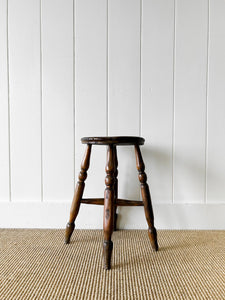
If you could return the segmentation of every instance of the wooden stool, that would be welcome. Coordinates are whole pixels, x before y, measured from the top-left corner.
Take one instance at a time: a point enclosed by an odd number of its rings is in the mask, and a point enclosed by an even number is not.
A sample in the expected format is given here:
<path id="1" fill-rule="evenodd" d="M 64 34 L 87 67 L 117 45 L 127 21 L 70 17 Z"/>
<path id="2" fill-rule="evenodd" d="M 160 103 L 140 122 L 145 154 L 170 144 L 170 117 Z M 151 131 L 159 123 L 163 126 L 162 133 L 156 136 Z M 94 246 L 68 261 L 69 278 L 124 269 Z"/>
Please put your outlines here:
<path id="1" fill-rule="evenodd" d="M 158 250 L 157 233 L 154 224 L 154 219 L 149 188 L 147 182 L 147 177 L 145 171 L 145 167 L 139 146 L 144 144 L 145 138 L 128 136 L 122 136 L 118 137 L 85 137 L 81 139 L 82 144 L 87 144 L 86 151 L 81 166 L 81 170 L 79 174 L 74 196 L 71 207 L 69 222 L 67 223 L 65 235 L 65 243 L 68 244 L 75 226 L 74 223 L 79 211 L 80 203 L 104 205 L 104 215 L 103 222 L 104 236 L 103 249 L 104 269 L 110 269 L 111 256 L 113 245 L 111 238 L 112 233 L 116 230 L 116 210 L 117 206 L 144 206 L 145 214 L 149 229 L 148 232 L 152 248 L 156 251 Z M 118 182 L 117 177 L 118 173 L 117 169 L 118 165 L 117 156 L 117 151 L 116 146 L 122 146 L 133 145 L 135 149 L 136 163 L 141 188 L 141 192 L 143 201 L 132 201 L 122 199 L 118 199 Z M 103 199 L 82 199 L 87 173 L 89 166 L 92 145 L 106 145 L 107 147 L 106 177 L 105 181 L 106 187 Z"/>

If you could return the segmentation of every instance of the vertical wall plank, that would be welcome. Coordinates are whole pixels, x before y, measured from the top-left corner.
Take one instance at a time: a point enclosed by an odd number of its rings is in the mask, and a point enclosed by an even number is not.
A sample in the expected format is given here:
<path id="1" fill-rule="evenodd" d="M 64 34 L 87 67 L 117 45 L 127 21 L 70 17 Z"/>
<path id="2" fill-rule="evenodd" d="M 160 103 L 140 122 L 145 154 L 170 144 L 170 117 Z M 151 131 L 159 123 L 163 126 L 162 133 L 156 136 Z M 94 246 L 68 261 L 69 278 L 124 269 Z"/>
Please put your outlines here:
<path id="1" fill-rule="evenodd" d="M 140 0 L 109 0 L 108 40 L 109 52 L 109 129 L 110 135 L 139 135 L 139 114 L 140 92 Z"/>
<path id="2" fill-rule="evenodd" d="M 109 0 L 108 21 L 108 65 L 109 101 L 108 105 L 109 111 L 109 135 L 139 135 L 140 111 L 140 0 Z M 135 163 L 135 158 L 133 148 L 125 147 L 118 147 L 119 175 L 119 182 L 118 186 L 119 192 L 119 196 L 132 199 L 139 198 L 139 192 L 137 174 Z"/>
<path id="3" fill-rule="evenodd" d="M 172 157 L 173 127 L 173 71 L 174 37 L 174 0 L 167 1 L 161 0 L 157 1 L 153 0 L 144 0 L 142 10 L 142 68 L 142 134 L 146 140 L 144 150 L 147 175 L 150 174 L 149 179 L 153 201 L 159 203 L 159 202 L 172 203 Z"/>
<path id="4" fill-rule="evenodd" d="M 73 125 L 73 1 L 55 0 L 46 0 L 42 2 L 42 91 L 43 149 L 43 197 L 44 201 L 49 200 L 53 201 L 70 200 L 73 192 L 74 153 L 73 136 L 74 132 Z"/>
<path id="5" fill-rule="evenodd" d="M 0 201 L 5 201 L 9 200 L 9 141 L 8 118 L 8 70 L 7 63 L 8 65 L 7 50 L 7 0 L 2 0 L 0 3 Z"/>
<path id="6" fill-rule="evenodd" d="M 225 158 L 224 160 L 225 146 L 224 132 L 225 124 L 225 103 L 224 99 L 225 95 L 225 45 L 224 41 L 225 31 L 225 2 L 221 0 L 210 1 L 210 23 L 209 64 L 208 99 L 208 157 L 207 180 L 207 201 L 210 203 L 225 203 L 225 186 L 224 182 L 225 176 Z"/>
<path id="7" fill-rule="evenodd" d="M 12 201 L 32 201 L 41 199 L 41 131 L 40 98 L 40 9 L 38 0 L 9 0 L 8 16 L 9 24 L 9 75 L 10 99 L 11 157 Z"/>
<path id="8" fill-rule="evenodd" d="M 175 80 L 175 114 L 174 173 L 174 201 L 183 203 L 187 202 L 189 203 L 204 202 L 205 194 L 205 149 L 206 127 L 206 85 L 207 63 L 207 32 L 208 10 L 208 3 L 204 0 L 193 1 L 183 0 L 176 2 L 176 37 Z"/>
<path id="9" fill-rule="evenodd" d="M 76 118 L 75 127 L 76 136 L 75 141 L 75 152 L 76 156 L 75 167 L 76 165 L 75 179 L 77 182 L 77 178 L 86 145 L 82 145 L 80 139 L 84 136 L 106 136 L 106 131 L 107 117 L 106 110 L 107 86 L 107 1 L 103 0 L 77 0 L 75 8 L 75 114 Z M 105 174 L 106 150 L 104 146 L 93 146 L 91 157 L 91 161 L 84 193 L 84 197 L 103 197 L 105 186 Z M 102 207 L 93 206 L 87 206 L 83 205 L 81 209 L 81 216 L 78 220 L 78 227 L 83 215 L 88 215 L 91 217 L 86 222 L 92 222 L 96 223 L 98 228 L 102 228 Z"/>

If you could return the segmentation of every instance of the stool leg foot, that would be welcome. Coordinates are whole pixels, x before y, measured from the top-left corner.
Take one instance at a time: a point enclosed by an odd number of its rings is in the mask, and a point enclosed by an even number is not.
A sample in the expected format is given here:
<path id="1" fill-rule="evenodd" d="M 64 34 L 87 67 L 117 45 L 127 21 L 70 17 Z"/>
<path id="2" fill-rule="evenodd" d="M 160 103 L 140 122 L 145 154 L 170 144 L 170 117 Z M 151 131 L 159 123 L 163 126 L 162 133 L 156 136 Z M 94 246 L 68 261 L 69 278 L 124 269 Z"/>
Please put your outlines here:
<path id="1" fill-rule="evenodd" d="M 144 206 L 145 214 L 149 229 L 148 230 L 148 234 L 153 250 L 158 251 L 157 232 L 155 227 L 154 226 L 154 218 L 152 206 L 151 202 L 151 198 L 148 185 L 147 183 L 143 185 L 141 183 L 141 192 L 144 204 Z"/>
<path id="2" fill-rule="evenodd" d="M 114 207 L 115 196 L 114 192 L 115 176 L 115 169 L 114 156 L 115 146 L 109 144 L 107 152 L 107 157 L 106 172 L 107 174 L 105 180 L 106 187 L 104 197 L 104 212 L 103 223 L 104 235 L 103 252 L 104 268 L 108 270 L 111 268 L 111 257 L 113 245 L 111 238 L 113 232 L 114 210 L 115 205 Z"/>
<path id="3" fill-rule="evenodd" d="M 104 269 L 109 270 L 111 267 L 111 258 L 113 246 L 113 242 L 111 241 L 104 241 L 103 244 L 103 252 L 104 266 L 103 264 Z"/>
<path id="4" fill-rule="evenodd" d="M 69 221 L 66 226 L 65 239 L 65 244 L 67 244 L 70 242 L 70 238 L 72 234 L 75 227 L 74 223 L 79 211 L 81 200 L 82 198 L 85 185 L 85 181 L 87 177 L 87 171 L 89 167 L 90 161 L 91 150 L 91 146 L 92 145 L 88 144 L 87 145 L 86 151 L 81 165 L 81 170 L 78 177 L 78 182 L 77 182 L 75 191 L 70 211 L 70 216 Z"/>
<path id="5" fill-rule="evenodd" d="M 153 250 L 158 251 L 157 232 L 154 226 L 154 218 L 152 206 L 150 193 L 148 184 L 147 183 L 147 177 L 145 171 L 145 167 L 142 156 L 141 154 L 139 145 L 135 145 L 135 151 L 137 168 L 139 175 L 138 175 L 141 187 L 141 192 L 144 205 L 145 214 L 149 229 L 148 230 L 148 234 L 150 241 Z"/>
<path id="6" fill-rule="evenodd" d="M 148 234 L 150 241 L 152 247 L 154 251 L 158 251 L 158 247 L 157 236 L 157 232 L 155 228 L 151 229 L 149 227 L 148 232 Z"/>
<path id="7" fill-rule="evenodd" d="M 75 226 L 75 224 L 73 223 L 68 222 L 66 226 L 65 239 L 65 244 L 68 244 L 70 242 L 70 238 L 74 230 Z"/>

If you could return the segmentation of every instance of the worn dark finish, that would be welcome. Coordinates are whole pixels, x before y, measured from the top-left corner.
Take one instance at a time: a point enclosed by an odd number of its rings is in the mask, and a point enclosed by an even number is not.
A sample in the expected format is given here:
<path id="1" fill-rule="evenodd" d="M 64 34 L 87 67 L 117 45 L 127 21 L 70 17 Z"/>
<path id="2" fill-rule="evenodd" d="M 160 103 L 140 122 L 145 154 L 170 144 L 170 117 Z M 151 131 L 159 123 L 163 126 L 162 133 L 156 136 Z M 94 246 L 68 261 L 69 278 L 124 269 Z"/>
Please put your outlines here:
<path id="1" fill-rule="evenodd" d="M 144 206 L 143 201 L 132 200 L 118 199 L 117 199 L 115 203 L 115 206 Z M 83 198 L 80 202 L 84 204 L 102 205 L 104 205 L 104 198 Z"/>
<path id="2" fill-rule="evenodd" d="M 86 150 L 81 166 L 81 170 L 78 177 L 78 181 L 76 187 L 73 200 L 71 207 L 70 214 L 69 222 L 67 223 L 65 237 L 65 243 L 68 244 L 71 236 L 75 227 L 74 222 L 78 214 L 82 197 L 84 189 L 86 177 L 87 177 L 87 171 L 89 167 L 91 151 L 92 145 L 88 144 Z"/>
<path id="3" fill-rule="evenodd" d="M 126 136 L 121 136 L 119 137 L 85 137 L 81 139 L 83 144 L 87 144 L 87 148 L 84 157 L 78 179 L 71 208 L 69 221 L 66 226 L 65 243 L 69 243 L 73 231 L 75 226 L 74 222 L 77 216 L 79 209 L 81 203 L 89 204 L 104 205 L 103 230 L 104 228 L 103 255 L 103 260 L 104 268 L 108 271 L 111 267 L 111 259 L 113 247 L 113 243 L 111 239 L 113 233 L 116 229 L 117 212 L 116 214 L 117 206 L 144 206 L 145 214 L 148 225 L 148 233 L 152 247 L 156 251 L 158 250 L 157 233 L 154 224 L 154 219 L 149 188 L 147 182 L 147 177 L 145 171 L 145 167 L 139 146 L 144 144 L 144 139 L 140 137 Z M 118 199 L 118 170 L 117 149 L 116 147 L 122 145 L 133 145 L 135 149 L 136 161 L 137 169 L 139 174 L 138 175 L 141 187 L 142 201 Z M 91 151 L 92 145 L 107 145 L 107 151 L 106 174 L 105 182 L 106 186 L 104 198 L 94 198 L 82 199 L 85 183 L 84 183 L 87 176 L 87 171 L 89 167 Z"/>
<path id="4" fill-rule="evenodd" d="M 157 235 L 156 228 L 155 230 L 154 223 L 154 218 L 152 206 L 151 202 L 151 198 L 148 184 L 147 183 L 147 176 L 145 172 L 145 167 L 141 153 L 139 145 L 135 145 L 136 165 L 137 165 L 138 175 L 141 187 L 141 192 L 144 205 L 145 214 L 148 225 L 149 226 L 148 233 L 152 247 L 156 252 L 158 250 Z"/>
<path id="5" fill-rule="evenodd" d="M 117 180 L 118 172 L 118 167 L 117 150 L 115 146 L 114 149 L 114 158 L 113 156 L 114 162 L 114 193 L 114 199 L 113 216 L 113 230 L 116 231 L 117 212 L 117 204 L 116 206 L 118 195 L 118 178 Z"/>
<path id="6" fill-rule="evenodd" d="M 145 141 L 144 138 L 140 137 L 130 136 L 117 136 L 113 137 L 83 137 L 81 140 L 82 143 L 85 144 L 105 145 L 109 145 L 111 144 L 123 146 L 121 145 L 135 145 L 133 144 L 143 145 Z"/>
<path id="7" fill-rule="evenodd" d="M 111 259 L 113 247 L 113 243 L 110 239 L 109 241 L 104 240 L 103 245 L 103 261 L 104 259 L 103 265 L 104 269 L 109 270 L 111 267 Z"/>
<path id="8" fill-rule="evenodd" d="M 111 236 L 113 231 L 114 208 L 115 192 L 114 187 L 115 189 L 115 164 L 114 160 L 115 156 L 115 146 L 110 144 L 109 146 L 108 144 L 107 154 L 106 173 L 107 174 L 105 180 L 106 187 L 104 197 L 104 214 L 103 219 L 104 241 L 103 255 L 104 263 L 104 268 L 106 269 L 110 269 L 110 264 L 111 254 L 113 246 L 113 244 L 111 240 Z"/>

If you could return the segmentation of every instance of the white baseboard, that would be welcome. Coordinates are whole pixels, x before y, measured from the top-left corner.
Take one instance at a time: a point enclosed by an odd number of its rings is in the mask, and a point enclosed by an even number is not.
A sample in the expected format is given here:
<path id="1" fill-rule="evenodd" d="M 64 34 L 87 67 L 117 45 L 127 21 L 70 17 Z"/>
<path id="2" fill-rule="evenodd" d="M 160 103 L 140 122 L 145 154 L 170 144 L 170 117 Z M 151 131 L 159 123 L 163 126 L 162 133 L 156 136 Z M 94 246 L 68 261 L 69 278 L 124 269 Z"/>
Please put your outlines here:
<path id="1" fill-rule="evenodd" d="M 225 230 L 225 204 L 154 204 L 155 225 L 157 229 L 212 229 Z M 69 217 L 70 203 L 53 203 L 49 202 L 39 203 L 26 203 L 28 202 L 12 203 L 4 202 L 0 204 L 0 228 L 64 228 Z M 76 229 L 102 229 L 103 219 L 103 206 L 86 205 L 83 203 L 76 221 Z M 118 227 L 121 229 L 143 229 L 147 228 L 143 207 L 119 207 L 118 212 Z"/>

